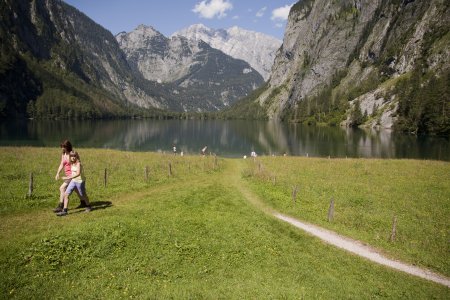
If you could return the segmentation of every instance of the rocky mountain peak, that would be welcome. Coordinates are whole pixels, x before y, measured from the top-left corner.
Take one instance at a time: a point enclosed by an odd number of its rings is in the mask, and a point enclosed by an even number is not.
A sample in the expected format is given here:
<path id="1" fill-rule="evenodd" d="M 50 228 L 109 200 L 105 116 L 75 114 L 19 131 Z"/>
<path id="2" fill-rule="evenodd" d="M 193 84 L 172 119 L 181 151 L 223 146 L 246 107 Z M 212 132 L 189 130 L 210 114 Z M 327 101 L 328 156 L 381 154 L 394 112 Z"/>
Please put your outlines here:
<path id="1" fill-rule="evenodd" d="M 241 59 L 247 62 L 262 75 L 266 81 L 270 75 L 270 70 L 274 60 L 276 52 L 281 45 L 281 41 L 271 36 L 260 33 L 247 30 L 234 26 L 228 29 L 211 29 L 202 24 L 196 24 L 176 32 L 172 36 L 180 35 L 192 39 L 204 41 L 214 48 L 218 49 L 234 58 Z"/>
<path id="2" fill-rule="evenodd" d="M 175 99 L 173 107 L 177 110 L 217 110 L 232 103 L 238 99 L 248 94 L 263 83 L 263 78 L 246 62 L 232 58 L 221 51 L 213 48 L 201 39 L 192 39 L 179 35 L 175 35 L 170 38 L 164 36 L 150 26 L 141 25 L 131 32 L 115 36 L 119 44 L 132 68 L 141 74 L 145 79 L 162 84 L 172 91 L 171 98 Z M 202 26 L 197 26 L 197 30 L 202 30 Z"/>
<path id="3" fill-rule="evenodd" d="M 151 26 L 140 24 L 133 32 L 139 33 L 143 35 L 143 36 L 150 37 L 159 35 L 163 35 L 162 34 Z"/>
<path id="4" fill-rule="evenodd" d="M 125 47 L 129 49 L 147 48 L 154 41 L 159 41 L 159 43 L 163 43 L 167 42 L 167 38 L 162 34 L 158 31 L 153 28 L 153 27 L 141 24 L 134 30 L 129 33 L 123 32 L 116 35 L 116 39 L 121 47 L 121 48 Z"/>
<path id="5" fill-rule="evenodd" d="M 200 31 L 209 32 L 210 30 L 211 29 L 207 27 L 203 24 L 199 23 L 198 24 L 194 24 L 188 27 L 190 28 L 194 31 Z"/>

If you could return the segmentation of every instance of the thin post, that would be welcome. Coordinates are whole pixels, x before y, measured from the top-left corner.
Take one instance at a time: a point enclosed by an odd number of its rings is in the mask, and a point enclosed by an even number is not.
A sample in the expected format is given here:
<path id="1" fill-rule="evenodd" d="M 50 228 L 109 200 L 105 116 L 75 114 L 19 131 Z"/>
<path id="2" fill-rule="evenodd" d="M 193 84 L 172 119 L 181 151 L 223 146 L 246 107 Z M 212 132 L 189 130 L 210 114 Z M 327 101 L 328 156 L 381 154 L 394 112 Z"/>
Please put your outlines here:
<path id="1" fill-rule="evenodd" d="M 390 239 L 391 242 L 394 242 L 396 238 L 396 230 L 397 222 L 397 218 L 395 215 L 393 218 L 393 222 L 391 234 Z"/>
<path id="2" fill-rule="evenodd" d="M 106 188 L 107 184 L 107 168 L 105 168 L 104 171 L 104 185 Z"/>
<path id="3" fill-rule="evenodd" d="M 329 222 L 333 221 L 334 215 L 334 200 L 335 199 L 331 198 L 330 204 L 328 212 L 328 222 Z"/>
<path id="4" fill-rule="evenodd" d="M 148 166 L 146 166 L 145 169 L 145 181 L 148 181 Z"/>
<path id="5" fill-rule="evenodd" d="M 30 175 L 29 184 L 28 197 L 31 197 L 33 192 L 33 174 L 31 171 Z"/>
<path id="6" fill-rule="evenodd" d="M 293 186 L 292 195 L 293 202 L 296 203 L 296 199 L 298 190 L 298 186 Z"/>
<path id="7" fill-rule="evenodd" d="M 259 172 L 261 172 L 262 166 L 260 162 L 259 161 L 258 167 L 259 165 Z"/>
<path id="8" fill-rule="evenodd" d="M 168 175 L 171 176 L 172 176 L 172 166 L 170 161 L 168 164 Z"/>

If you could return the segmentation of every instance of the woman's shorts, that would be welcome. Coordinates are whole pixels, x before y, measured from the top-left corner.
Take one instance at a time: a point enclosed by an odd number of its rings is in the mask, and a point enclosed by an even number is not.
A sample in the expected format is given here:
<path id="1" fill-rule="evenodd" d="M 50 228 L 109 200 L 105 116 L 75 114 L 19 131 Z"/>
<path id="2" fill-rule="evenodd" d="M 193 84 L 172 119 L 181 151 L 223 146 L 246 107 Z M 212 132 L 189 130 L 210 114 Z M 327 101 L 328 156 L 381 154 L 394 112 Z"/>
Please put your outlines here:
<path id="1" fill-rule="evenodd" d="M 85 181 L 81 182 L 76 182 L 72 180 L 69 184 L 65 192 L 66 194 L 71 195 L 71 194 L 75 188 L 77 189 L 81 197 L 86 195 L 85 185 Z"/>

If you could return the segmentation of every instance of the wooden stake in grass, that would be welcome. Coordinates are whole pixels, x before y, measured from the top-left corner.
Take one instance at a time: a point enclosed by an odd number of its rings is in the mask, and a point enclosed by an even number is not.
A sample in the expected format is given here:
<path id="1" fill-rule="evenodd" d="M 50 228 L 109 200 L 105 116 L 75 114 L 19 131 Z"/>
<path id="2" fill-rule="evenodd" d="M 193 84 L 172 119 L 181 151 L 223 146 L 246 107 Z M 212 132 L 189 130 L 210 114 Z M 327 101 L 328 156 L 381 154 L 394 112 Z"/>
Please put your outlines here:
<path id="1" fill-rule="evenodd" d="M 104 185 L 106 188 L 107 184 L 107 168 L 105 168 L 104 171 Z"/>
<path id="2" fill-rule="evenodd" d="M 29 184 L 28 196 L 29 197 L 31 197 L 33 192 L 33 174 L 31 171 L 30 175 Z"/>
<path id="3" fill-rule="evenodd" d="M 334 200 L 335 199 L 331 198 L 330 204 L 328 212 L 328 222 L 329 222 L 333 221 L 334 215 Z"/>
<path id="4" fill-rule="evenodd" d="M 397 218 L 395 215 L 393 218 L 393 222 L 392 229 L 390 237 L 390 242 L 394 242 L 396 238 L 396 230 L 397 222 Z"/>
<path id="5" fill-rule="evenodd" d="M 170 161 L 168 164 L 168 173 L 169 177 L 172 176 L 172 166 Z"/>
<path id="6" fill-rule="evenodd" d="M 293 202 L 296 203 L 296 199 L 298 190 L 298 186 L 293 186 L 292 195 Z"/>

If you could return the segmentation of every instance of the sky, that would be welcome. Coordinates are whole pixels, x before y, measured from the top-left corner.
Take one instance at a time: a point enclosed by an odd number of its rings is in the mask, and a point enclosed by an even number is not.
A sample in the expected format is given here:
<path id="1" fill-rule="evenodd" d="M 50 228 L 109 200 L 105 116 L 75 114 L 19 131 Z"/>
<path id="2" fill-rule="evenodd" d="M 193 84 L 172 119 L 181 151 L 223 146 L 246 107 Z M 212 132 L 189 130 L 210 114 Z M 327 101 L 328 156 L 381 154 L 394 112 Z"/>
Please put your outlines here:
<path id="1" fill-rule="evenodd" d="M 122 31 L 129 32 L 133 30 L 140 24 L 151 26 L 168 38 L 174 32 L 192 25 L 201 23 L 210 28 L 217 29 L 227 29 L 233 26 L 237 26 L 249 30 L 267 34 L 282 40 L 290 7 L 294 4 L 297 0 L 125 0 L 63 0 L 73 6 L 107 29 L 114 35 Z"/>

